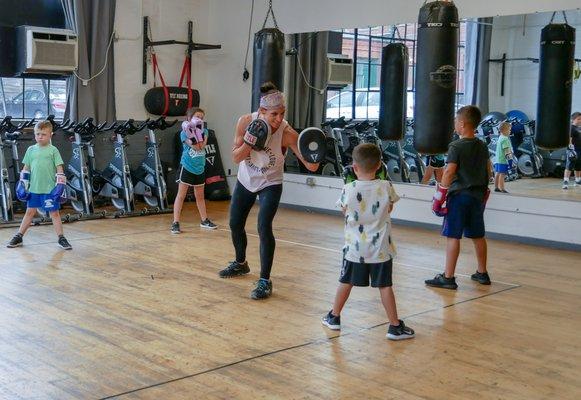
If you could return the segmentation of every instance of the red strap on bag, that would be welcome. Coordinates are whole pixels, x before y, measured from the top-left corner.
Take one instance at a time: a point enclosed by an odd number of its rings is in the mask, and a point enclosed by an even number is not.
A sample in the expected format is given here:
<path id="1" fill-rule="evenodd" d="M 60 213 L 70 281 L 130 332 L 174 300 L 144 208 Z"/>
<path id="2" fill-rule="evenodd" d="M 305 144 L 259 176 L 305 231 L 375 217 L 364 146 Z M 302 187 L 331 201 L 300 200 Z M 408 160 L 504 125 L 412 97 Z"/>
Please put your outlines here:
<path id="1" fill-rule="evenodd" d="M 192 100 L 191 78 L 190 69 L 191 61 L 190 56 L 186 55 L 182 69 L 179 83 L 179 87 L 182 87 L 183 80 L 185 75 L 186 79 L 186 80 L 188 92 L 188 109 L 192 107 L 192 103 L 193 99 Z"/>
<path id="2" fill-rule="evenodd" d="M 166 85 L 162 75 L 161 71 L 158 66 L 156 55 L 154 52 L 152 55 L 153 74 L 154 80 L 154 87 L 156 87 L 156 76 L 158 72 L 163 89 L 164 95 L 164 108 L 161 116 L 166 116 L 168 112 L 169 108 L 169 91 Z"/>

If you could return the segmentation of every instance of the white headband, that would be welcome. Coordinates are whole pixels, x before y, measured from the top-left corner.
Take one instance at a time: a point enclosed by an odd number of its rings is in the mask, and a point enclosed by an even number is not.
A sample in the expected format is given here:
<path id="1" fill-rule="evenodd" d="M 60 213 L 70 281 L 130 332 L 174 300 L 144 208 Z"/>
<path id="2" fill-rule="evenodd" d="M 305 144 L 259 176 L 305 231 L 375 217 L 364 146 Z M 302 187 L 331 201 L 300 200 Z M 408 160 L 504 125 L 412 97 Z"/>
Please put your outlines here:
<path id="1" fill-rule="evenodd" d="M 277 109 L 285 106 L 285 100 L 284 95 L 281 91 L 278 91 L 262 96 L 260 100 L 260 107 L 268 110 Z"/>

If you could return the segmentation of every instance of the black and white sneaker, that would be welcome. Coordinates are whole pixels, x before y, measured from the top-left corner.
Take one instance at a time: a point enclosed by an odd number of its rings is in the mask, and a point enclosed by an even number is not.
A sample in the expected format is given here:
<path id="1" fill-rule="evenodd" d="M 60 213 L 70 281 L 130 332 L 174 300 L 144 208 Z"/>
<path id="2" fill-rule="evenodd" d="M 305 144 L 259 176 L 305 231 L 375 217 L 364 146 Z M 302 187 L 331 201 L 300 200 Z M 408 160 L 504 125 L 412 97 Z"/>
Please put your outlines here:
<path id="1" fill-rule="evenodd" d="M 23 239 L 22 234 L 18 233 L 8 242 L 7 246 L 8 248 L 12 248 L 19 247 L 23 245 Z"/>
<path id="2" fill-rule="evenodd" d="M 250 297 L 255 300 L 265 299 L 271 296 L 272 292 L 272 281 L 260 278 L 256 283 L 256 287 L 252 291 Z"/>
<path id="3" fill-rule="evenodd" d="M 564 190 L 568 190 L 568 187 L 569 181 L 563 181 L 562 189 Z"/>
<path id="4" fill-rule="evenodd" d="M 456 290 L 458 286 L 455 281 L 455 277 L 450 278 L 446 278 L 444 274 L 443 273 L 441 274 L 437 274 L 433 279 L 425 280 L 425 284 L 428 286 L 447 289 Z"/>
<path id="5" fill-rule="evenodd" d="M 386 336 L 390 340 L 402 340 L 414 338 L 415 334 L 414 330 L 406 326 L 400 318 L 399 325 L 395 326 L 390 324 Z"/>
<path id="6" fill-rule="evenodd" d="M 481 273 L 477 271 L 477 272 L 471 275 L 471 279 L 478 282 L 483 285 L 490 285 L 491 281 L 489 276 L 487 272 Z"/>
<path id="7" fill-rule="evenodd" d="M 222 278 L 230 278 L 247 274 L 251 271 L 250 270 L 247 261 L 241 264 L 236 261 L 232 261 L 227 267 L 219 272 L 219 276 Z"/>
<path id="8" fill-rule="evenodd" d="M 330 310 L 321 320 L 322 324 L 332 330 L 340 330 L 341 328 L 340 320 L 340 316 L 334 316 Z"/>
<path id="9" fill-rule="evenodd" d="M 70 250 L 73 248 L 64 236 L 59 236 L 58 243 L 58 245 L 62 248 L 66 250 Z"/>
<path id="10" fill-rule="evenodd" d="M 217 229 L 217 225 L 215 224 L 207 218 L 203 221 L 201 221 L 200 226 L 201 227 L 207 229 Z"/>
<path id="11" fill-rule="evenodd" d="M 173 222 L 171 226 L 171 230 L 170 230 L 172 234 L 179 234 L 181 233 L 180 226 L 179 222 Z"/>

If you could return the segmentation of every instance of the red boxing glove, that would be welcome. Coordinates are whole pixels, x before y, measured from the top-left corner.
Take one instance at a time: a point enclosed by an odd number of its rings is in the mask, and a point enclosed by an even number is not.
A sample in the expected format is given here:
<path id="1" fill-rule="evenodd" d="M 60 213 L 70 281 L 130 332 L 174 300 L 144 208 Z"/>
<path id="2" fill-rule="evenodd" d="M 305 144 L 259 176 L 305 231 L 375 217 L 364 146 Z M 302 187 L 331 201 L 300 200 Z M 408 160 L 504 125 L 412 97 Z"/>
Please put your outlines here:
<path id="1" fill-rule="evenodd" d="M 432 209 L 433 213 L 437 216 L 442 217 L 446 216 L 448 212 L 447 207 L 447 198 L 448 188 L 438 185 L 434 194 L 432 202 Z"/>

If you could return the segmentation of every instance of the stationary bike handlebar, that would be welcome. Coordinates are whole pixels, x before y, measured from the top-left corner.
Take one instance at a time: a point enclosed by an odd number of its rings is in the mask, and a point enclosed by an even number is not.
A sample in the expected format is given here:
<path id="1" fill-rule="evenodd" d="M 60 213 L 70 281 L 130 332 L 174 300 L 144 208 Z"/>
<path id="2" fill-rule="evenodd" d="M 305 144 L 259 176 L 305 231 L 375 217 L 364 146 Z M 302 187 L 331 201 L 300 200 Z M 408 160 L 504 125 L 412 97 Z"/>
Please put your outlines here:
<path id="1" fill-rule="evenodd" d="M 36 122 L 35 118 L 29 121 L 24 121 L 17 125 L 12 122 L 12 116 L 5 116 L 0 123 L 0 133 L 4 133 L 8 134 L 16 132 L 28 127 L 32 126 Z"/>
<path id="2" fill-rule="evenodd" d="M 124 122 L 120 124 L 116 123 L 114 125 L 114 133 L 120 135 L 124 137 L 128 135 L 132 135 L 139 131 L 143 130 L 147 125 L 150 121 L 149 117 L 148 119 L 141 123 L 142 124 L 135 125 L 135 121 L 133 119 L 129 119 Z"/>
<path id="3" fill-rule="evenodd" d="M 162 116 L 157 119 L 153 120 L 147 120 L 146 123 L 148 129 L 153 130 L 164 130 L 169 128 L 175 125 L 178 121 L 174 120 L 168 123 L 165 119 L 166 118 Z"/>

